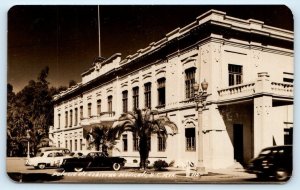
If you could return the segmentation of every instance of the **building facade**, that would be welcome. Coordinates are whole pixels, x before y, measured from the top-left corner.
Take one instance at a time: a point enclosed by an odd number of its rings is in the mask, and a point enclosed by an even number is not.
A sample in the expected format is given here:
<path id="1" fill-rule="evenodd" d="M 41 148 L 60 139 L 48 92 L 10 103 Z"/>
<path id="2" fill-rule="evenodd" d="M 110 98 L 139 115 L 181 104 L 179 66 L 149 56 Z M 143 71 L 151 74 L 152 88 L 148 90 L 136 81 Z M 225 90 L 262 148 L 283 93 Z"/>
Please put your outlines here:
<path id="1" fill-rule="evenodd" d="M 158 110 L 159 114 L 168 116 L 178 127 L 178 134 L 169 137 L 164 139 L 153 134 L 151 138 L 151 150 L 149 156 L 150 164 L 159 159 L 165 160 L 169 162 L 174 161 L 177 167 L 189 161 L 196 163 L 202 156 L 204 166 L 208 168 L 227 168 L 236 162 L 245 163 L 259 152 L 262 148 L 274 145 L 290 144 L 292 140 L 293 124 L 293 32 L 265 25 L 262 21 L 251 19 L 247 20 L 231 17 L 220 11 L 211 10 L 198 17 L 194 22 L 182 28 L 178 28 L 165 35 L 163 39 L 149 44 L 145 49 L 141 49 L 122 60 L 120 54 L 115 54 L 106 59 L 97 58 L 89 69 L 82 73 L 82 81 L 76 85 L 54 96 L 54 126 L 49 128 L 49 134 L 54 146 L 66 147 L 73 151 L 86 150 L 89 144 L 85 134 L 85 130 L 91 130 L 93 125 L 101 123 L 112 125 L 119 118 L 122 113 L 138 108 L 148 108 Z M 124 132 L 112 152 L 113 155 L 121 156 L 127 159 L 127 165 L 139 165 L 138 141 L 131 132 Z M 204 80 L 208 82 L 206 106 L 202 111 L 200 120 L 194 100 L 193 83 L 200 83 Z M 200 136 L 203 143 L 199 143 Z"/>

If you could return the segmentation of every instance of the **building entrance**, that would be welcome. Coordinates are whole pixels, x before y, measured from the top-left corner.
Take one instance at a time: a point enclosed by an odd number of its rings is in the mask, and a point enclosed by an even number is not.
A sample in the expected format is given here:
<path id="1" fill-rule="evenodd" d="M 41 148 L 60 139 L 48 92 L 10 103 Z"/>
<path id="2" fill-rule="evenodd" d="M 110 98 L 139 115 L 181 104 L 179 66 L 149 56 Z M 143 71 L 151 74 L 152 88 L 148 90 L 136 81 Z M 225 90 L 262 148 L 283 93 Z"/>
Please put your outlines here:
<path id="1" fill-rule="evenodd" d="M 243 164 L 244 158 L 244 150 L 243 133 L 243 125 L 241 124 L 234 124 L 233 127 L 233 137 L 234 155 L 234 159 L 242 164 Z"/>

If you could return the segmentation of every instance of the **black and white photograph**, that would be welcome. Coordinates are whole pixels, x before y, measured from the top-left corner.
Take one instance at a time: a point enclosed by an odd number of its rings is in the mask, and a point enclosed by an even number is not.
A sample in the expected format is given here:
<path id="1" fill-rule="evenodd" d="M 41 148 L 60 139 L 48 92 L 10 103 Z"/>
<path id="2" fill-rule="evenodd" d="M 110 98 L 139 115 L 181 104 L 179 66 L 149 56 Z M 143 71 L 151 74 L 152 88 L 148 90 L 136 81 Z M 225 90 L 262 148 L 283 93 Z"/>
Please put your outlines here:
<path id="1" fill-rule="evenodd" d="M 7 12 L 7 87 L 6 144 L 6 172 L 11 179 L 19 183 L 36 183 L 151 184 L 285 184 L 293 176 L 294 74 L 294 23 L 292 11 L 286 5 L 16 5 Z"/>

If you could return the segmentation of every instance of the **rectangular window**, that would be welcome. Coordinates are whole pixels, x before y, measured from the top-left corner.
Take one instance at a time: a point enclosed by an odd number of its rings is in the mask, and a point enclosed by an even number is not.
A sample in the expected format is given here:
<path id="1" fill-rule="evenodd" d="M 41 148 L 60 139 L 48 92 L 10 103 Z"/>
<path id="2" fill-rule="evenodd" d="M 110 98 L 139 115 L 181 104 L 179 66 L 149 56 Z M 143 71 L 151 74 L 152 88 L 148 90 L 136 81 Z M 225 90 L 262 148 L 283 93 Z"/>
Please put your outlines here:
<path id="1" fill-rule="evenodd" d="M 77 150 L 77 139 L 75 139 L 75 148 L 74 146 L 76 152 Z"/>
<path id="2" fill-rule="evenodd" d="M 146 83 L 144 86 L 145 103 L 145 108 L 147 108 L 151 109 L 151 83 Z"/>
<path id="3" fill-rule="evenodd" d="M 68 126 L 68 112 L 66 110 L 65 115 L 65 128 L 69 127 Z"/>
<path id="4" fill-rule="evenodd" d="M 73 151 L 72 148 L 72 140 L 70 140 L 70 151 L 72 152 Z"/>
<path id="5" fill-rule="evenodd" d="M 294 74 L 292 73 L 287 72 L 283 72 L 283 82 L 289 83 L 293 83 L 294 79 Z"/>
<path id="6" fill-rule="evenodd" d="M 73 120 L 73 110 L 70 110 L 70 127 L 72 127 L 72 126 L 73 122 L 72 124 Z"/>
<path id="7" fill-rule="evenodd" d="M 229 86 L 237 85 L 242 83 L 243 69 L 243 67 L 239 65 L 228 64 L 230 65 L 228 65 L 229 81 Z"/>
<path id="8" fill-rule="evenodd" d="M 128 143 L 127 134 L 123 134 L 122 136 L 123 146 L 123 150 L 124 152 L 128 151 Z"/>
<path id="9" fill-rule="evenodd" d="M 135 134 L 133 134 L 133 151 L 138 151 L 139 149 L 139 137 Z"/>
<path id="10" fill-rule="evenodd" d="M 194 151 L 196 150 L 195 133 L 195 128 L 187 128 L 185 129 L 186 145 L 186 150 L 189 151 Z"/>
<path id="11" fill-rule="evenodd" d="M 91 113 L 92 109 L 91 111 L 92 107 L 92 103 L 88 103 L 88 117 L 91 117 Z"/>
<path id="12" fill-rule="evenodd" d="M 100 115 L 101 111 L 101 100 L 99 100 L 101 99 L 97 100 L 97 115 Z"/>
<path id="13" fill-rule="evenodd" d="M 80 141 L 80 150 L 83 150 L 83 143 L 81 138 Z"/>
<path id="14" fill-rule="evenodd" d="M 108 110 L 109 116 L 113 116 L 112 105 L 112 99 L 113 97 L 112 96 L 108 96 Z"/>
<path id="15" fill-rule="evenodd" d="M 139 87 L 134 87 L 133 90 L 133 108 L 134 110 L 139 108 Z"/>
<path id="16" fill-rule="evenodd" d="M 60 141 L 58 141 L 58 146 L 60 149 Z"/>
<path id="17" fill-rule="evenodd" d="M 69 141 L 65 140 L 65 148 L 68 148 L 68 142 Z"/>
<path id="18" fill-rule="evenodd" d="M 165 85 L 166 79 L 164 78 L 160 78 L 162 79 L 158 79 L 157 84 L 158 82 L 158 106 L 165 106 Z"/>
<path id="19" fill-rule="evenodd" d="M 158 151 L 163 152 L 166 150 L 166 138 L 163 136 L 159 137 L 161 136 L 158 136 Z"/>
<path id="20" fill-rule="evenodd" d="M 60 129 L 61 121 L 61 116 L 62 115 L 58 114 L 58 129 Z"/>
<path id="21" fill-rule="evenodd" d="M 194 68 L 190 68 L 192 69 L 187 69 L 185 72 L 186 76 L 185 77 L 185 81 L 186 97 L 188 99 L 193 98 L 194 94 L 193 85 L 195 82 L 195 75 L 196 69 Z"/>
<path id="22" fill-rule="evenodd" d="M 78 108 L 75 108 L 75 121 L 74 125 L 77 126 L 78 124 Z"/>
<path id="23" fill-rule="evenodd" d="M 80 106 L 80 119 L 83 119 L 83 106 Z"/>
<path id="24" fill-rule="evenodd" d="M 129 112 L 128 111 L 128 91 L 123 91 L 122 94 L 122 99 L 123 109 L 123 113 Z"/>

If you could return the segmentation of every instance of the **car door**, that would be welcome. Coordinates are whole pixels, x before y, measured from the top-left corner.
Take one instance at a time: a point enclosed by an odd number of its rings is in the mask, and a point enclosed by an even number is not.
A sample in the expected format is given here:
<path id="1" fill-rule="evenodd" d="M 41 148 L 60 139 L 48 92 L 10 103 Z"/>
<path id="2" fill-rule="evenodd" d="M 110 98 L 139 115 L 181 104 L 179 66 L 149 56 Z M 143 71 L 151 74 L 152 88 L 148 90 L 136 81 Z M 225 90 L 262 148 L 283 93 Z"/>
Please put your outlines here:
<path id="1" fill-rule="evenodd" d="M 105 161 L 101 153 L 98 153 L 97 160 L 97 166 L 100 167 L 104 167 L 105 165 Z"/>
<path id="2" fill-rule="evenodd" d="M 88 166 L 86 167 L 93 168 L 98 167 L 98 163 L 97 158 L 97 156 L 98 158 L 97 153 L 92 152 L 88 154 L 86 158 L 87 163 L 88 161 Z"/>
<path id="3" fill-rule="evenodd" d="M 50 166 L 54 166 L 55 162 L 54 155 L 55 157 L 55 153 L 53 152 L 49 153 L 48 153 L 45 158 L 45 163 Z"/>
<path id="4" fill-rule="evenodd" d="M 105 154 L 101 153 L 100 157 L 101 155 L 102 167 L 111 167 L 111 158 L 106 156 Z"/>
<path id="5" fill-rule="evenodd" d="M 64 157 L 64 154 L 60 152 L 56 152 L 54 158 L 54 165 L 52 166 L 60 166 L 60 163 L 61 165 Z"/>

